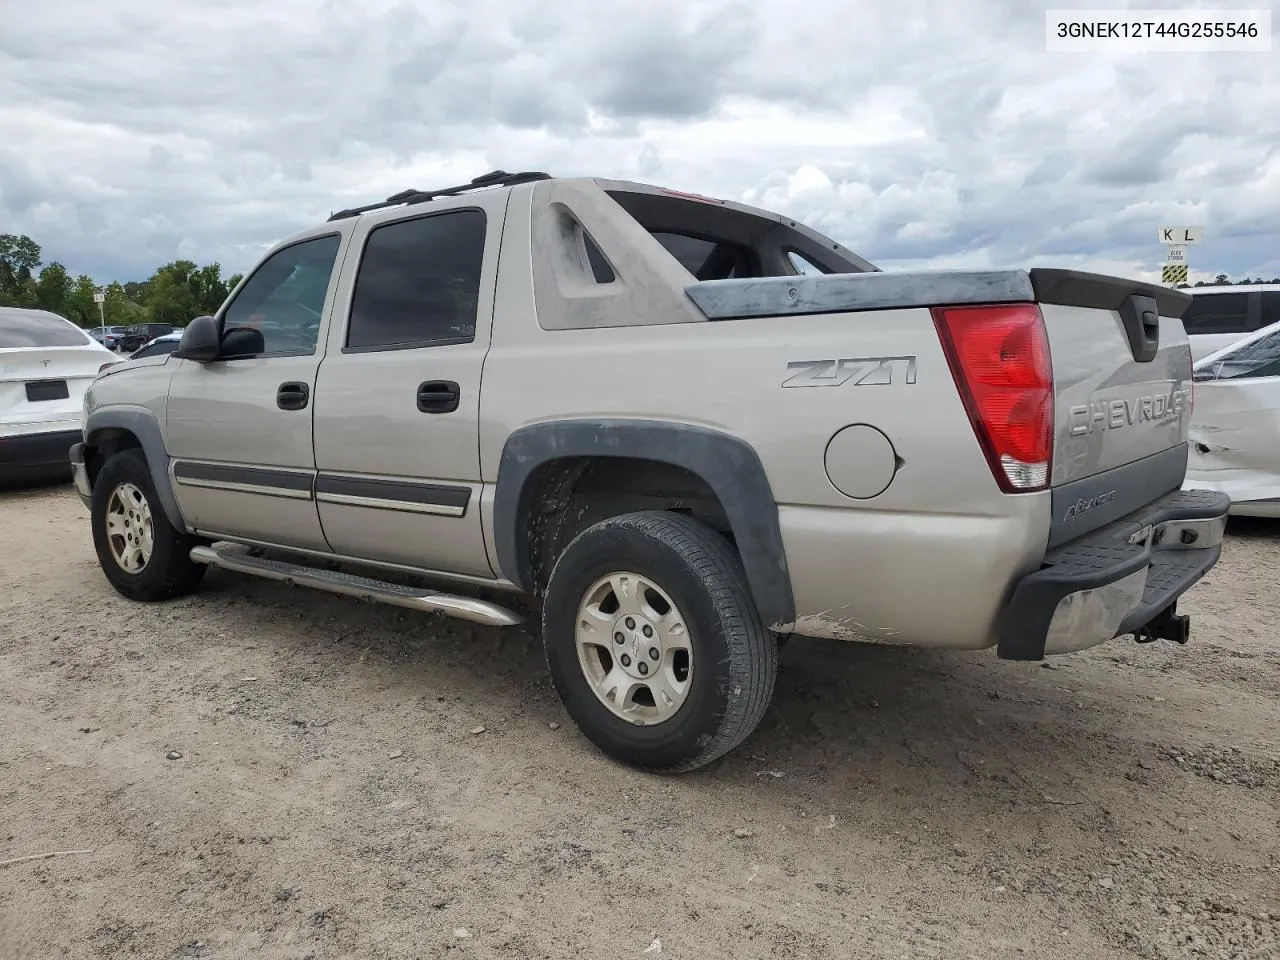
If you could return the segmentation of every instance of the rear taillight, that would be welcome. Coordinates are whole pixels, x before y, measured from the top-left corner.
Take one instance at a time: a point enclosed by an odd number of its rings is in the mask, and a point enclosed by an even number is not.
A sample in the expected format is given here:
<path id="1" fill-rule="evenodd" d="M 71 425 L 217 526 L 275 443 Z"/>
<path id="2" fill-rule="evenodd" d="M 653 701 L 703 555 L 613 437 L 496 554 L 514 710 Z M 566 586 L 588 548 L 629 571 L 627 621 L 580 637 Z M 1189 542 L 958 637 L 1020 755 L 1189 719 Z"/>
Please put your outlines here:
<path id="1" fill-rule="evenodd" d="M 1054 428 L 1054 395 L 1051 359 L 1042 315 L 1037 304 L 1015 304 L 932 309 L 932 313 L 950 368 L 977 436 L 1001 490 L 1012 493 L 1045 489 L 1049 484 Z"/>

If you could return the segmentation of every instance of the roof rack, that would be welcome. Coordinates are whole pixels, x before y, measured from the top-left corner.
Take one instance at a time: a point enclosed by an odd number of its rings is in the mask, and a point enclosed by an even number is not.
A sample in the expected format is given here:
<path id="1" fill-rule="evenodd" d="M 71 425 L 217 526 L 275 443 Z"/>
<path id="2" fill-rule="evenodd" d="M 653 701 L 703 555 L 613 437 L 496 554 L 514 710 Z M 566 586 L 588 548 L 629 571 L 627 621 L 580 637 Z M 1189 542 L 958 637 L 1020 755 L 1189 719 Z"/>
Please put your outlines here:
<path id="1" fill-rule="evenodd" d="M 384 201 L 342 210 L 332 214 L 327 220 L 332 221 L 360 215 L 364 213 L 399 205 L 408 205 L 430 201 L 439 197 L 455 196 L 477 189 L 495 186 L 512 186 L 529 182 L 552 179 L 549 174 L 541 172 L 508 173 L 502 170 L 496 170 L 476 178 L 465 184 L 425 191 L 413 189 L 403 191 L 388 198 Z"/>

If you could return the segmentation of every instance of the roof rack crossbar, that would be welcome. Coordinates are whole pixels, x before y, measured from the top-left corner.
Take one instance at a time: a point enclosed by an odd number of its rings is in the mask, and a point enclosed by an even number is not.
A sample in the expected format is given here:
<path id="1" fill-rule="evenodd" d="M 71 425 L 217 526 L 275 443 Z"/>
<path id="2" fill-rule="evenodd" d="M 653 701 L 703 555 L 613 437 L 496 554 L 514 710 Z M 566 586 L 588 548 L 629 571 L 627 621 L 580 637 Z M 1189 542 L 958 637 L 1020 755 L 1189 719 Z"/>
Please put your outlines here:
<path id="1" fill-rule="evenodd" d="M 430 190 L 407 189 L 387 198 L 383 201 L 341 210 L 328 216 L 329 222 L 395 206 L 427 202 L 440 197 L 456 196 L 469 191 L 494 186 L 512 186 L 524 183 L 552 179 L 548 173 L 532 171 L 511 173 L 501 170 L 496 170 L 475 178 L 466 184 Z"/>

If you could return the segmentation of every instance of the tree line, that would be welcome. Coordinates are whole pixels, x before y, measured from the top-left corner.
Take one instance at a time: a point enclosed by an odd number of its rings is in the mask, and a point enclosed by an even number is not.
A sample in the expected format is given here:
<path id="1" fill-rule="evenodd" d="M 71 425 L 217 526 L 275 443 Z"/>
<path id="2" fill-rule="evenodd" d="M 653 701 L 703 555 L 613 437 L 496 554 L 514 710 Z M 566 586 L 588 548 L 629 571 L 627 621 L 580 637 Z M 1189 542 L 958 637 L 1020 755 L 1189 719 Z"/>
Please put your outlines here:
<path id="1" fill-rule="evenodd" d="M 104 317 L 108 326 L 154 322 L 183 326 L 195 316 L 213 314 L 241 279 L 240 273 L 223 280 L 219 263 L 200 266 L 190 260 L 177 260 L 161 266 L 146 281 L 112 282 L 101 286 L 88 274 L 73 275 L 64 265 L 55 261 L 43 264 L 41 245 L 26 235 L 0 234 L 0 305 L 43 309 L 64 317 L 84 328 L 98 327 Z M 93 296 L 101 291 L 105 295 L 101 310 Z"/>
<path id="2" fill-rule="evenodd" d="M 1198 281 L 1194 284 L 1179 284 L 1177 289 L 1186 289 L 1194 287 L 1233 285 L 1280 284 L 1280 278 L 1274 278 L 1268 281 L 1260 276 L 1256 279 L 1247 278 L 1237 281 L 1230 280 L 1226 274 L 1218 274 L 1213 281 Z"/>
<path id="3" fill-rule="evenodd" d="M 150 322 L 183 326 L 196 316 L 214 314 L 243 276 L 237 273 L 223 281 L 219 262 L 200 267 L 191 260 L 177 260 L 161 266 L 146 281 L 112 282 L 101 288 L 89 274 L 74 276 L 56 260 L 44 266 L 40 244 L 25 235 L 0 234 L 0 306 L 40 308 L 64 317 L 85 328 L 97 327 L 104 315 L 106 325 L 127 325 Z M 1199 281 L 1194 284 L 1179 284 L 1179 288 L 1221 285 L 1280 284 L 1280 277 L 1265 282 L 1262 278 L 1231 281 L 1226 274 L 1218 274 L 1213 281 Z M 94 296 L 98 291 L 106 294 L 101 315 Z"/>

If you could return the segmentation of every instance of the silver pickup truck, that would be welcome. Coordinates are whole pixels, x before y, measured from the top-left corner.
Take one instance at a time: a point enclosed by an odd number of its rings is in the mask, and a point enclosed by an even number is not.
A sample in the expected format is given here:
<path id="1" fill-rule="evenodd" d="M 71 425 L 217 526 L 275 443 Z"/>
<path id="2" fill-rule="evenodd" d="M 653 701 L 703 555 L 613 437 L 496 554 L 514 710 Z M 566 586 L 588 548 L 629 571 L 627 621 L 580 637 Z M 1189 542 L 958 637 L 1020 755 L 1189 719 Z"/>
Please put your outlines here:
<path id="1" fill-rule="evenodd" d="M 502 626 L 538 609 L 550 675 L 573 721 L 606 754 L 651 771 L 690 771 L 734 749 L 759 723 L 773 694 L 780 642 L 790 635 L 971 650 L 1028 662 L 1121 637 L 1186 642 L 1189 626 L 1175 603 L 1219 558 L 1229 500 L 1213 492 L 1182 492 L 1191 404 L 1191 352 L 1179 317 L 1191 298 L 1175 290 L 1061 269 L 887 273 L 793 220 L 746 206 L 629 182 L 497 172 L 455 188 L 408 192 L 342 213 L 272 249 L 213 316 L 192 321 L 175 353 L 113 366 L 91 385 L 72 464 L 104 575 L 124 597 L 151 602 L 192 592 L 209 566 Z"/>

